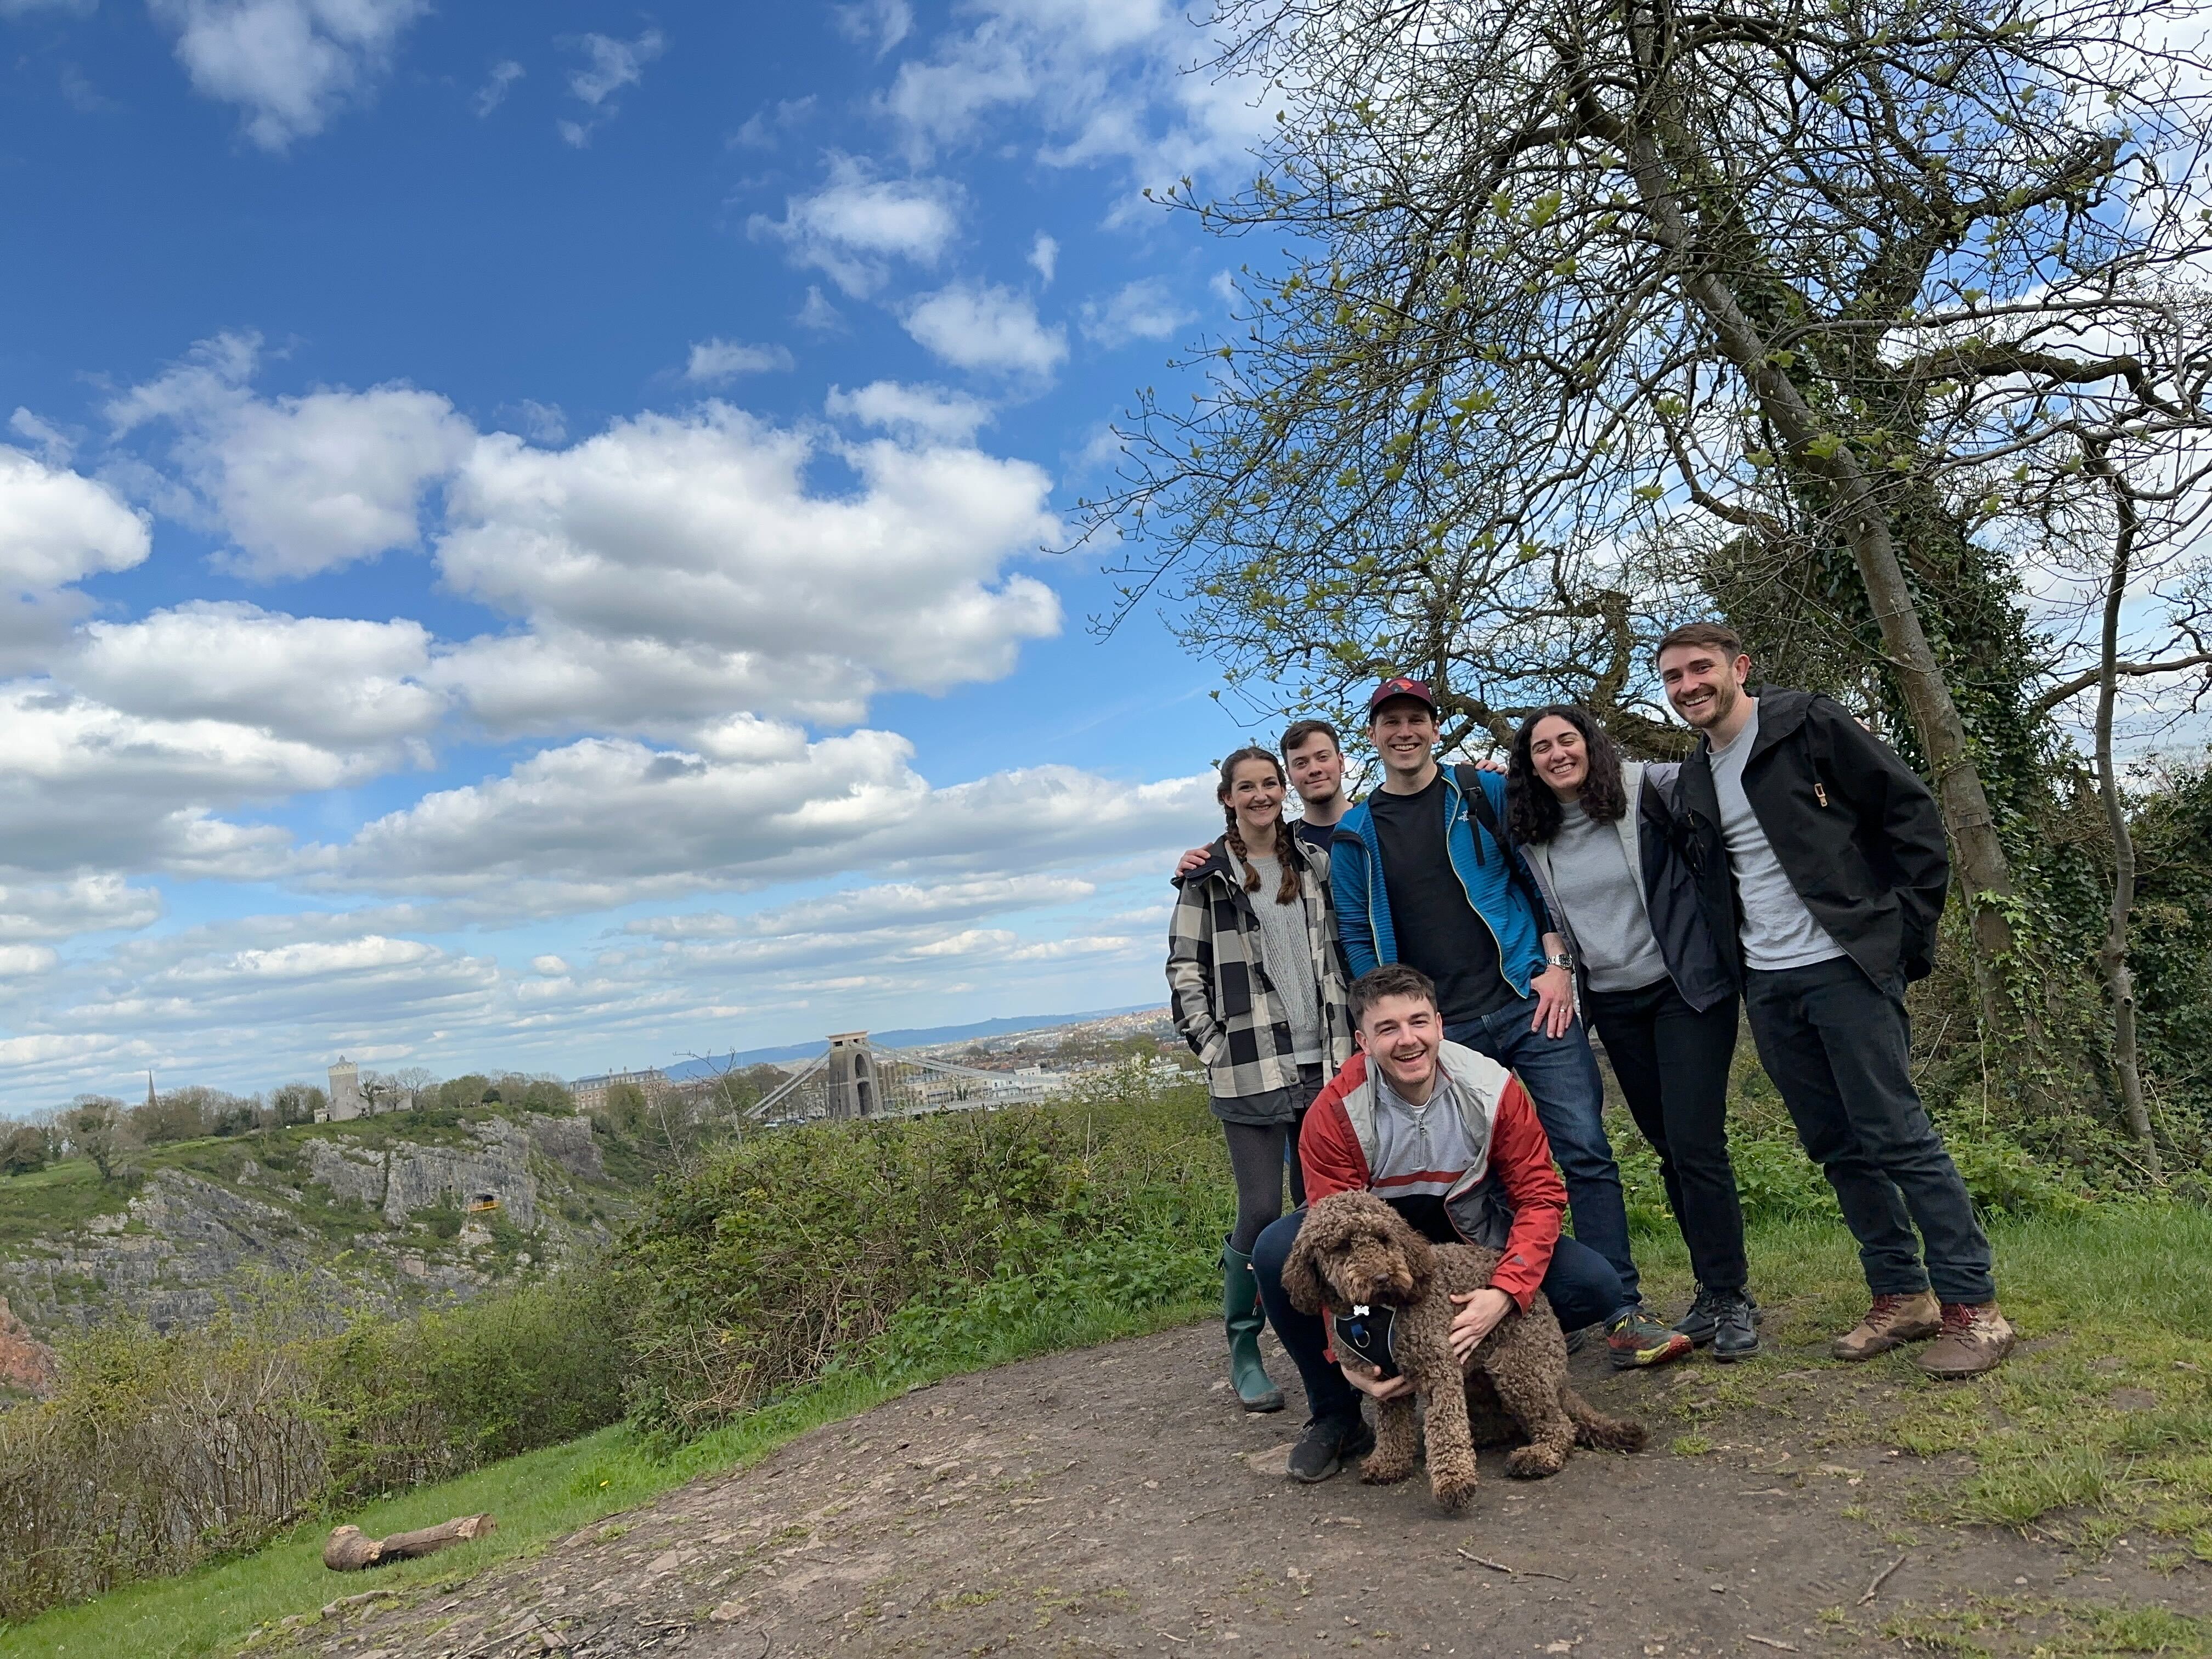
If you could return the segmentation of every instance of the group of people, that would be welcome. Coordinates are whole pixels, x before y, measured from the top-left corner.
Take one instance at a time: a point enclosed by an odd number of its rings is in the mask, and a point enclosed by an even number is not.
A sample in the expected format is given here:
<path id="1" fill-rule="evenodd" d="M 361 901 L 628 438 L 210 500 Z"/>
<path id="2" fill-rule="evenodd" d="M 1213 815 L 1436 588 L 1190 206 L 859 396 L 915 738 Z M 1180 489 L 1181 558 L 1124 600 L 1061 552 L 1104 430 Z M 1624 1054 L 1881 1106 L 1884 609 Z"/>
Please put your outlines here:
<path id="1" fill-rule="evenodd" d="M 1760 1339 L 1725 1117 L 1741 1009 L 1806 1151 L 1828 1177 L 1860 1252 L 1871 1305 L 1832 1351 L 1856 1361 L 1930 1338 L 1917 1363 L 1933 1376 L 1966 1378 L 1996 1366 L 2014 1340 L 1996 1303 L 1990 1247 L 1962 1181 L 1912 1084 L 1904 988 L 1931 970 L 1949 869 L 1942 820 L 1925 784 L 1888 747 L 1827 697 L 1752 684 L 1750 659 L 1730 629 L 1701 622 L 1668 633 L 1655 661 L 1667 697 L 1698 739 L 1681 763 L 1628 761 L 1586 708 L 1553 705 L 1522 723 L 1504 767 L 1438 764 L 1438 704 L 1418 679 L 1384 679 L 1369 699 L 1367 738 L 1382 769 L 1380 787 L 1357 805 L 1345 798 L 1340 734 L 1319 720 L 1291 724 L 1279 749 L 1242 748 L 1220 763 L 1224 834 L 1182 860 L 1166 968 L 1176 1025 L 1204 1066 L 1237 1184 L 1237 1218 L 1221 1255 L 1231 1384 L 1246 1411 L 1283 1407 L 1258 1346 L 1269 1322 L 1304 1382 L 1310 1417 L 1288 1465 L 1297 1480 L 1324 1480 L 1372 1444 L 1359 1403 L 1405 1384 L 1329 1352 L 1323 1322 L 1289 1304 L 1279 1276 L 1308 1202 L 1345 1189 L 1371 1189 L 1434 1242 L 1477 1242 L 1504 1252 L 1489 1287 L 1457 1297 L 1452 1344 L 1462 1358 L 1540 1289 L 1570 1334 L 1600 1327 L 1613 1365 L 1663 1366 L 1706 1346 L 1723 1363 L 1757 1353 Z M 1644 1300 L 1589 1031 L 1595 1031 L 1635 1126 L 1651 1144 L 1698 1286 L 1686 1314 L 1669 1322 Z"/>

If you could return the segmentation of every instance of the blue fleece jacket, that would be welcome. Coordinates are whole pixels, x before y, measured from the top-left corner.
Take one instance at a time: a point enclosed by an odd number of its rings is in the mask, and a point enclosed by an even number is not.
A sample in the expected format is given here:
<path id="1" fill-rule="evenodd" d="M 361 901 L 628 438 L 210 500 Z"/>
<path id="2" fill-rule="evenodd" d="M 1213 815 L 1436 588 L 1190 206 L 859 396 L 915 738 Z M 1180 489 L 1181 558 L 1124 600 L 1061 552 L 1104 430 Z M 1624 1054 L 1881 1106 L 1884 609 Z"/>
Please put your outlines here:
<path id="1" fill-rule="evenodd" d="M 1541 927 L 1521 887 L 1511 880 L 1508 860 L 1519 855 L 1507 851 L 1475 821 L 1461 789 L 1457 767 L 1443 767 L 1443 806 L 1449 860 L 1466 890 L 1470 904 L 1490 927 L 1498 942 L 1501 971 L 1517 996 L 1529 996 L 1531 981 L 1545 966 Z M 1363 801 L 1340 820 L 1331 844 L 1331 878 L 1340 937 L 1354 978 L 1382 963 L 1398 961 L 1397 945 L 1382 871 L 1381 850 L 1370 806 Z M 1505 780 L 1494 773 L 1472 772 L 1489 798 L 1497 823 L 1505 822 Z"/>

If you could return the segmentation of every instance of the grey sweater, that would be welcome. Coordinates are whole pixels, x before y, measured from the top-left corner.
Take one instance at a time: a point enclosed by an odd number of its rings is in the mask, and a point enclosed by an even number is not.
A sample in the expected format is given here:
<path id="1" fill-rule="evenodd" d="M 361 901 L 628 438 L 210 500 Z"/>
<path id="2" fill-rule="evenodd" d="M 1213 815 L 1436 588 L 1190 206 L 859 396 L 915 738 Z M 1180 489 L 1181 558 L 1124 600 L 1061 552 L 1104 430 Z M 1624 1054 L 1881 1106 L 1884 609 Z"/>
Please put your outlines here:
<path id="1" fill-rule="evenodd" d="M 1588 969 L 1589 988 L 1601 992 L 1638 990 L 1666 976 L 1668 969 L 1645 910 L 1639 873 L 1631 869 L 1617 825 L 1592 820 L 1577 802 L 1562 801 L 1562 825 L 1548 847 L 1553 884 Z"/>
<path id="2" fill-rule="evenodd" d="M 1280 860 L 1271 855 L 1252 855 L 1248 864 L 1260 877 L 1259 889 L 1248 894 L 1259 920 L 1264 965 L 1269 980 L 1281 994 L 1287 1008 L 1297 1064 L 1321 1064 L 1324 1052 L 1316 974 L 1310 951 L 1305 904 L 1302 896 L 1286 905 L 1275 902 L 1283 874 Z"/>

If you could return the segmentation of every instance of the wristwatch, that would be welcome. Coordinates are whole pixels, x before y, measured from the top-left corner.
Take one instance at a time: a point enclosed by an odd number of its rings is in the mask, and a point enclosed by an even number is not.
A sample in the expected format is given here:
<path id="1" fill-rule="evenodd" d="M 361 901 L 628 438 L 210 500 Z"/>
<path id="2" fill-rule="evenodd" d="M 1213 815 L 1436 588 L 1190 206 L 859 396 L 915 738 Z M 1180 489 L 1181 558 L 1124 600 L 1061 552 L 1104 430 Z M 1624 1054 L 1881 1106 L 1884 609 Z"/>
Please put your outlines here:
<path id="1" fill-rule="evenodd" d="M 1563 953 L 1547 955 L 1546 960 L 1550 966 L 1565 969 L 1571 969 L 1573 965 L 1573 959 L 1571 954 Z"/>

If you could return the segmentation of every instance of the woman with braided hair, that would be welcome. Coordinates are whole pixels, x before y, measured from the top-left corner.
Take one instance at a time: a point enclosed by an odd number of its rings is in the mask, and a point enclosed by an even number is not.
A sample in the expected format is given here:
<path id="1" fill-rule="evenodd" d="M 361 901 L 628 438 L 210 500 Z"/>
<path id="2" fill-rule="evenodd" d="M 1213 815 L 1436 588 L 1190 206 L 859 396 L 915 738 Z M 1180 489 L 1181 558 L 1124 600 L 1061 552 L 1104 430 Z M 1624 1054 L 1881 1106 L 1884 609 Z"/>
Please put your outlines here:
<path id="1" fill-rule="evenodd" d="M 1304 1111 L 1323 1084 L 1350 1057 L 1351 1030 L 1325 853 L 1300 840 L 1281 814 L 1285 788 L 1279 760 L 1267 749 L 1247 746 L 1222 761 L 1218 793 L 1226 825 L 1200 865 L 1178 878 L 1166 969 L 1176 1026 L 1206 1067 L 1212 1109 L 1223 1124 L 1237 1190 L 1237 1219 L 1224 1247 L 1224 1317 L 1233 1386 L 1246 1412 L 1279 1411 L 1284 1398 L 1262 1366 L 1257 1339 L 1264 1320 L 1249 1256 L 1254 1241 L 1281 1212 L 1286 1147 L 1294 1148 Z M 1303 1179 L 1294 1156 L 1288 1162 L 1292 1202 L 1304 1203 Z"/>

